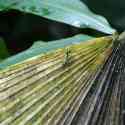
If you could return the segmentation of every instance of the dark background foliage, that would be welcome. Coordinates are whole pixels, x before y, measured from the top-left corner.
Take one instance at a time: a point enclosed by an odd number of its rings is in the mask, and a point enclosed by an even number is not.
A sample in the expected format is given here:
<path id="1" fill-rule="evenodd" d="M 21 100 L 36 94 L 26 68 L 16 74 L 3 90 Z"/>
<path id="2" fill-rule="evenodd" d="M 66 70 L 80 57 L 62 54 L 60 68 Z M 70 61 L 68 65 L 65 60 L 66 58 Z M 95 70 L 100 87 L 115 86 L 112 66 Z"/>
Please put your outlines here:
<path id="1" fill-rule="evenodd" d="M 105 18 L 106 16 L 106 18 L 112 26 L 112 27 L 116 28 L 119 32 L 122 32 L 125 28 L 125 0 L 81 0 L 86 3 L 86 4 L 89 8 L 90 9 L 97 14 L 103 15 Z"/>

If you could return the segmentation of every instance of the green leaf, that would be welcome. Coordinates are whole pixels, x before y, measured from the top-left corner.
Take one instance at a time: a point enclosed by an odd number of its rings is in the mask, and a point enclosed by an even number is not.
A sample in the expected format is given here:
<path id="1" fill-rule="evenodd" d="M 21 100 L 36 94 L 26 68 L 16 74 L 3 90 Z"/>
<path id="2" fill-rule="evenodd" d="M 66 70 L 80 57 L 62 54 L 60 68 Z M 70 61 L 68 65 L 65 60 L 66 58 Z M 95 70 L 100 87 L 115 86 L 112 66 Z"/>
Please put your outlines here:
<path id="1" fill-rule="evenodd" d="M 65 0 L 0 0 L 0 10 L 2 11 L 5 9 L 13 9 L 20 10 L 20 11 L 34 14 L 50 19 L 55 20 L 61 22 L 67 23 L 67 24 L 82 28 L 90 28 L 109 34 L 111 34 L 115 32 L 116 31 L 112 28 L 110 26 L 106 19 L 98 15 L 96 15 L 89 10 L 88 7 L 79 0 L 69 0 L 71 1 Z"/>
<path id="2" fill-rule="evenodd" d="M 3 60 L 3 59 L 8 57 L 9 55 L 9 54 L 4 41 L 2 41 L 4 40 L 0 38 L 0 61 Z"/>
<path id="3" fill-rule="evenodd" d="M 0 63 L 0 69 L 2 69 L 6 67 L 20 62 L 30 58 L 38 55 L 44 53 L 55 50 L 59 48 L 62 48 L 72 44 L 76 44 L 81 42 L 85 42 L 84 41 L 92 39 L 94 37 L 91 37 L 87 35 L 76 35 L 78 36 L 73 36 L 75 37 L 60 40 L 52 41 L 47 43 L 42 41 L 34 42 L 33 46 L 27 50 L 23 52 L 9 58 Z"/>

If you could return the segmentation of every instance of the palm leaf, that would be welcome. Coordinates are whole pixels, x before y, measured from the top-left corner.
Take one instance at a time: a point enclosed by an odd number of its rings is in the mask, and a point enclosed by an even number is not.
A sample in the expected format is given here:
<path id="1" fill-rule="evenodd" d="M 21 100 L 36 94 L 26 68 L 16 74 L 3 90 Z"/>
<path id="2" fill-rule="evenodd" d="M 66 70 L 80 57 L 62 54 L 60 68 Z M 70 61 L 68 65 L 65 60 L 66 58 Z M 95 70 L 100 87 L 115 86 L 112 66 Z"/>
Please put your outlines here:
<path id="1" fill-rule="evenodd" d="M 67 23 L 67 24 L 81 28 L 90 28 L 109 34 L 111 34 L 115 32 L 116 31 L 112 28 L 110 26 L 106 20 L 106 19 L 98 15 L 96 15 L 89 10 L 88 7 L 79 0 L 72 0 L 68 1 L 66 0 L 20 0 L 13 0 L 15 1 L 9 0 L 1 0 L 0 3 L 0 11 L 2 11 L 10 9 L 15 9 L 23 12 L 30 13 L 44 17 L 50 19 L 55 20 L 61 22 Z"/>
<path id="2" fill-rule="evenodd" d="M 103 66 L 112 51 L 112 37 L 102 37 L 104 38 L 99 38 L 88 41 L 66 46 L 66 47 L 51 51 L 44 54 L 39 55 L 24 61 L 5 69 L 0 72 L 0 124 L 3 125 L 9 124 L 10 125 L 22 125 L 26 124 L 33 125 L 56 125 L 54 124 L 65 125 L 63 124 L 69 125 L 73 118 L 76 114 L 82 102 L 90 91 L 96 84 L 96 82 L 92 82 L 93 79 L 98 70 Z"/>

